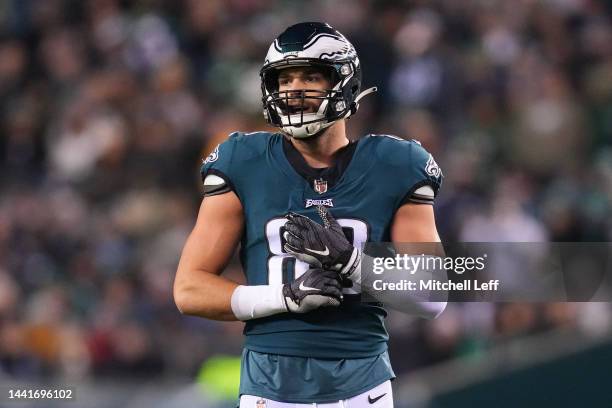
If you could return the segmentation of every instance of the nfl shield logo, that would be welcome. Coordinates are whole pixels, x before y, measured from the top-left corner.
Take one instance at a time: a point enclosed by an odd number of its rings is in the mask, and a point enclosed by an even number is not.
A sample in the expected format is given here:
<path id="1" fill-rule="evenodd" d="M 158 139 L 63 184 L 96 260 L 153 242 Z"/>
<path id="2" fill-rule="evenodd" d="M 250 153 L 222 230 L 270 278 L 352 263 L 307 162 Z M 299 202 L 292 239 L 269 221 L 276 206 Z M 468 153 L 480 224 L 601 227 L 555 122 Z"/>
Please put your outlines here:
<path id="1" fill-rule="evenodd" d="M 314 182 L 314 189 L 317 193 L 322 194 L 326 192 L 327 192 L 327 181 L 322 179 L 315 179 Z"/>

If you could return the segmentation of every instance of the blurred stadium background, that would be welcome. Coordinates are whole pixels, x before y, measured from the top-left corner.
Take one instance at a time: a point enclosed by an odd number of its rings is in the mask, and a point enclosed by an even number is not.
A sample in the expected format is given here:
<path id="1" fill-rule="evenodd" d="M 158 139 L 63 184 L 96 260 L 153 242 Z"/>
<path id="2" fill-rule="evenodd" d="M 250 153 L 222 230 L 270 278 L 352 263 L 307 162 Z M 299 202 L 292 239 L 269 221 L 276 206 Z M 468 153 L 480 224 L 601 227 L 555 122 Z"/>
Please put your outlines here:
<path id="1" fill-rule="evenodd" d="M 198 171 L 201 159 L 232 130 L 254 131 L 265 127 L 261 113 L 258 71 L 270 41 L 289 24 L 305 20 L 327 21 L 347 35 L 357 48 L 363 67 L 365 86 L 378 85 L 379 92 L 366 100 L 349 126 L 351 138 L 373 131 L 419 139 L 436 157 L 447 177 L 435 208 L 440 232 L 445 241 L 611 241 L 612 229 L 612 3 L 605 0 L 270 1 L 260 0 L 5 0 L 0 3 L 0 384 L 75 384 L 79 407 L 229 407 L 235 402 L 236 360 L 241 348 L 241 323 L 222 323 L 181 316 L 173 305 L 171 287 L 179 253 L 194 221 L 201 196 Z M 612 307 L 606 303 L 500 304 L 451 304 L 439 319 L 427 322 L 392 312 L 388 319 L 392 360 L 399 378 L 394 384 L 396 407 L 555 406 L 612 406 L 609 371 L 612 361 Z M 233 262 L 227 275 L 242 280 L 239 264 Z"/>

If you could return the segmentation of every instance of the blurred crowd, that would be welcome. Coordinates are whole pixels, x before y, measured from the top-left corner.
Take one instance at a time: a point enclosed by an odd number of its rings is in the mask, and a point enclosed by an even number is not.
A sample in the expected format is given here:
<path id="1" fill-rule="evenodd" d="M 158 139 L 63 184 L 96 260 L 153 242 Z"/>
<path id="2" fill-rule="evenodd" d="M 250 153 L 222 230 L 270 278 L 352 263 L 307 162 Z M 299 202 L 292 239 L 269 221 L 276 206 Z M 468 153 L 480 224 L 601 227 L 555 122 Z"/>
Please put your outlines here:
<path id="1" fill-rule="evenodd" d="M 259 70 L 270 41 L 288 25 L 305 20 L 330 22 L 355 44 L 363 66 L 364 87 L 377 85 L 380 92 L 364 100 L 360 111 L 349 123 L 349 135 L 355 139 L 371 131 L 418 139 L 435 156 L 446 176 L 435 210 L 440 234 L 447 241 L 610 241 L 612 235 L 612 3 L 602 0 L 331 1 L 235 0 L 5 0 L 0 7 L 0 378 L 193 376 L 207 356 L 240 351 L 242 323 L 222 323 L 180 316 L 172 300 L 172 281 L 182 245 L 195 220 L 200 199 L 199 168 L 202 158 L 232 130 L 252 131 L 266 128 L 261 112 Z M 388 320 L 397 374 L 462 355 L 475 355 L 502 341 L 559 327 L 601 331 L 612 321 L 608 304 L 452 304 L 438 320 L 424 323 L 394 312 Z M 226 275 L 240 281 L 240 267 L 234 262 Z"/>

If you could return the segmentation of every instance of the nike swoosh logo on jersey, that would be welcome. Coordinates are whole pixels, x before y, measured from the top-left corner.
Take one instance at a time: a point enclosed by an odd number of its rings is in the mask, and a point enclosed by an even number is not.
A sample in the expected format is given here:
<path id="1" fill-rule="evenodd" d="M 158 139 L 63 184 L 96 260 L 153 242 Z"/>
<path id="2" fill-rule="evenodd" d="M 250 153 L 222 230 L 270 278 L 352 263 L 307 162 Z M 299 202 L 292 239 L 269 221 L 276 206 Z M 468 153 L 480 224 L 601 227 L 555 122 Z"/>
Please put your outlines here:
<path id="1" fill-rule="evenodd" d="M 372 404 L 384 397 L 386 394 L 387 393 L 383 393 L 383 394 L 377 397 L 373 398 L 371 398 L 368 394 L 368 401 L 371 405 Z"/>
<path id="2" fill-rule="evenodd" d="M 330 254 L 329 250 L 326 246 L 324 251 L 320 251 L 312 249 L 306 248 L 305 249 L 310 252 L 323 256 L 326 256 Z"/>
<path id="3" fill-rule="evenodd" d="M 303 291 L 320 291 L 321 289 L 310 287 L 304 285 L 304 282 L 300 282 L 299 289 Z"/>

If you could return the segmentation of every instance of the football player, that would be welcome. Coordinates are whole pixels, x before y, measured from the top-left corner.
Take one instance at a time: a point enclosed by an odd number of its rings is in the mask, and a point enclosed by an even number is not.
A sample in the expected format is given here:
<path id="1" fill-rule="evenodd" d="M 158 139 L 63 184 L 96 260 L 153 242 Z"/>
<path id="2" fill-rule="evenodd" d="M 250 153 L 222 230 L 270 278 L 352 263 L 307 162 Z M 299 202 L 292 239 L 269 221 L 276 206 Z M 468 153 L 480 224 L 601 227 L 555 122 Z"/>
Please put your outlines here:
<path id="1" fill-rule="evenodd" d="M 202 168 L 204 195 L 196 224 L 185 245 L 177 271 L 174 288 L 175 302 L 182 313 L 218 320 L 243 320 L 246 337 L 241 366 L 240 406 L 293 407 L 302 404 L 332 404 L 325 407 L 393 407 L 390 381 L 394 376 L 387 351 L 388 335 L 383 323 L 386 313 L 379 303 L 360 302 L 360 249 L 365 242 L 439 242 L 432 205 L 443 175 L 431 155 L 416 142 L 385 135 L 367 135 L 351 143 L 346 134 L 345 121 L 357 111 L 360 99 L 374 89 L 361 92 L 361 68 L 355 49 L 344 36 L 328 24 L 308 22 L 289 26 L 271 45 L 260 73 L 265 117 L 279 132 L 234 133 L 208 156 Z M 238 285 L 220 275 L 238 245 L 247 285 Z M 443 310 L 445 302 L 420 302 L 414 313 L 433 318 Z"/>

